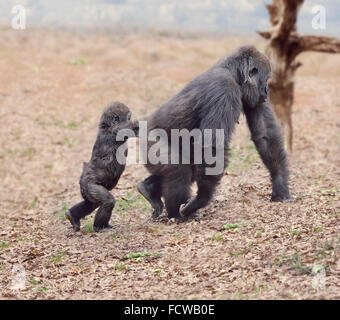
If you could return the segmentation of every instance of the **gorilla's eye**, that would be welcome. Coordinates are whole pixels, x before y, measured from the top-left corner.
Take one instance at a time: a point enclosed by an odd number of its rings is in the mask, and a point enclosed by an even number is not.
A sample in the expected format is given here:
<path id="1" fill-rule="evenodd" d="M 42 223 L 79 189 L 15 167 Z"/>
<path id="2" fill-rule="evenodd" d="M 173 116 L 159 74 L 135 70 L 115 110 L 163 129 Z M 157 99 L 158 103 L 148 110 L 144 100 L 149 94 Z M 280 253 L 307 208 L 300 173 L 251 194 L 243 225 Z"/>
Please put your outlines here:
<path id="1" fill-rule="evenodd" d="M 119 122 L 119 116 L 114 116 L 114 119 L 113 120 L 115 123 Z"/>
<path id="2" fill-rule="evenodd" d="M 131 117 L 131 115 L 132 114 L 128 113 L 127 118 L 128 121 L 130 121 Z"/>
<path id="3" fill-rule="evenodd" d="M 251 77 L 257 74 L 258 73 L 258 69 L 255 67 L 251 69 L 249 73 L 250 78 Z"/>

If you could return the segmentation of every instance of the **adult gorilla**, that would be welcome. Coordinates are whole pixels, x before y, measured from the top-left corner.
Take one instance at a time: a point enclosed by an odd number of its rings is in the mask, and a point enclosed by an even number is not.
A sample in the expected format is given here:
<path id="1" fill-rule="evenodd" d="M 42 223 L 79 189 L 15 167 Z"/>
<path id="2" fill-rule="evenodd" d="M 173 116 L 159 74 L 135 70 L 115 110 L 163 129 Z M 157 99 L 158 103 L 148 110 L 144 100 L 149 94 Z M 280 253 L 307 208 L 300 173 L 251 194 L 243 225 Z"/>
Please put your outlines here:
<path id="1" fill-rule="evenodd" d="M 238 121 L 241 111 L 245 114 L 252 138 L 263 162 L 270 172 L 272 184 L 272 201 L 286 201 L 291 199 L 288 186 L 288 170 L 281 132 L 269 103 L 267 102 L 268 88 L 267 82 L 271 74 L 270 61 L 253 46 L 243 46 L 230 55 L 221 59 L 211 68 L 193 80 L 181 91 L 147 118 L 148 131 L 155 129 L 163 129 L 169 134 L 172 129 L 198 129 L 202 131 L 206 129 L 224 129 L 224 169 L 227 165 L 228 147 L 235 125 Z M 214 175 L 208 175 L 206 170 L 209 166 L 205 161 L 201 164 L 190 163 L 170 164 L 170 157 L 171 153 L 169 150 L 169 164 L 165 163 L 152 164 L 148 162 L 146 166 L 151 175 L 138 185 L 138 190 L 150 203 L 154 210 L 153 215 L 154 219 L 163 211 L 162 195 L 164 199 L 169 219 L 173 218 L 184 220 L 193 215 L 201 208 L 207 205 L 212 198 L 215 189 L 224 172 Z M 197 182 L 198 190 L 196 196 L 191 198 L 190 191 L 191 183 Z M 212 146 L 217 147 L 215 135 Z M 171 138 L 168 142 L 171 151 Z M 153 143 L 148 143 L 149 150 Z"/>

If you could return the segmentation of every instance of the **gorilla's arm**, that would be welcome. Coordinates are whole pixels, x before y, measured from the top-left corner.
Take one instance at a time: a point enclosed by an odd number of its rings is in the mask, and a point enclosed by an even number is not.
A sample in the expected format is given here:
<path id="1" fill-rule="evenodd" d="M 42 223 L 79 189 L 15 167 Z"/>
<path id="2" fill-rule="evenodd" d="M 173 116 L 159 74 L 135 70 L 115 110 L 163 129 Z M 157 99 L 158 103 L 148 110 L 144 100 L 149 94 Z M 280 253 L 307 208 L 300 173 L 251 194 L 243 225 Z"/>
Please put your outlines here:
<path id="1" fill-rule="evenodd" d="M 200 90 L 204 93 L 204 98 L 199 101 L 200 108 L 199 109 L 198 115 L 201 120 L 199 127 L 204 133 L 204 129 L 212 129 L 213 146 L 216 146 L 216 129 L 224 129 L 224 144 L 227 148 L 236 124 L 238 121 L 242 108 L 241 93 L 238 86 L 235 81 L 227 76 L 221 75 L 212 82 L 213 76 L 204 89 Z M 225 73 L 224 69 L 222 73 Z"/>
<path id="2" fill-rule="evenodd" d="M 288 186 L 288 174 L 289 176 L 287 160 L 280 128 L 277 123 L 276 119 L 270 105 L 266 103 L 262 103 L 254 108 L 247 107 L 244 111 L 251 134 L 251 138 L 254 142 L 263 162 L 270 172 L 272 184 L 272 194 L 271 201 L 286 201 L 291 199 Z"/>

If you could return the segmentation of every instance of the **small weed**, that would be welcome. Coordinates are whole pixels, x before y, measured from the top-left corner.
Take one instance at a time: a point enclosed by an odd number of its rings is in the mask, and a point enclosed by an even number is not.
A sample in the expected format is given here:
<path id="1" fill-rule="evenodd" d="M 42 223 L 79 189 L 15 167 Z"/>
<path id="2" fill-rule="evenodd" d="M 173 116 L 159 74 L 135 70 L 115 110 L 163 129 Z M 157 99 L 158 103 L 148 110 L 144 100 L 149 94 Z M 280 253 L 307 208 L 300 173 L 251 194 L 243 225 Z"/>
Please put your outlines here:
<path id="1" fill-rule="evenodd" d="M 258 230 L 256 233 L 256 237 L 262 237 L 262 236 L 265 231 L 263 230 Z"/>
<path id="2" fill-rule="evenodd" d="M 9 243 L 5 242 L 1 242 L 3 243 L 0 243 L 0 247 L 4 248 L 9 247 Z"/>
<path id="3" fill-rule="evenodd" d="M 145 211 L 150 210 L 150 206 L 146 200 L 142 195 L 137 195 L 133 196 L 131 192 L 128 192 L 128 193 L 125 198 L 119 199 L 116 200 L 116 202 L 115 211 L 119 213 L 120 215 L 124 215 L 128 212 L 127 211 L 139 208 Z"/>
<path id="4" fill-rule="evenodd" d="M 36 206 L 38 201 L 38 197 L 36 196 L 35 196 L 31 203 L 26 204 L 25 209 L 34 209 Z"/>
<path id="5" fill-rule="evenodd" d="M 64 128 L 64 124 L 62 120 L 56 120 L 55 123 L 55 125 L 59 127 Z"/>
<path id="6" fill-rule="evenodd" d="M 316 274 L 323 270 L 326 270 L 325 266 L 322 264 L 317 264 L 313 266 L 312 270 L 311 270 L 313 274 Z"/>
<path id="7" fill-rule="evenodd" d="M 26 148 L 22 153 L 22 156 L 26 158 L 28 158 L 28 160 L 32 160 L 34 155 L 36 154 L 36 149 L 32 147 L 30 147 Z"/>
<path id="8" fill-rule="evenodd" d="M 223 235 L 221 234 L 214 234 L 211 239 L 213 241 L 219 241 L 223 239 Z"/>
<path id="9" fill-rule="evenodd" d="M 295 254 L 289 257 L 289 256 L 282 255 L 282 262 L 288 262 L 291 266 L 291 268 L 296 270 L 302 274 L 310 274 L 312 271 L 312 269 L 301 262 L 301 259 L 298 253 Z"/>
<path id="10" fill-rule="evenodd" d="M 239 228 L 241 226 L 238 224 L 227 224 L 223 226 L 222 229 L 223 230 L 230 230 Z"/>
<path id="11" fill-rule="evenodd" d="M 64 252 L 59 252 L 59 253 L 50 257 L 49 261 L 52 263 L 56 264 L 61 263 L 63 259 L 66 255 L 66 253 Z"/>
<path id="12" fill-rule="evenodd" d="M 244 254 L 244 251 L 234 251 L 236 252 L 232 252 L 231 255 L 235 257 L 237 257 Z"/>
<path id="13" fill-rule="evenodd" d="M 293 237 L 300 238 L 301 236 L 301 232 L 296 231 L 298 230 L 291 229 L 290 232 Z"/>
<path id="14" fill-rule="evenodd" d="M 134 253 L 130 253 L 125 256 L 125 259 L 133 259 L 143 257 L 150 256 L 150 253 L 146 252 L 148 251 L 144 251 L 142 252 Z"/>
<path id="15" fill-rule="evenodd" d="M 90 219 L 89 221 L 86 221 L 86 222 L 82 228 L 83 231 L 87 233 L 93 233 L 95 232 L 93 228 L 93 223 Z"/>
<path id="16" fill-rule="evenodd" d="M 331 189 L 320 189 L 320 191 L 319 191 L 321 195 L 334 196 L 338 193 L 340 192 L 340 188 L 333 188 Z"/>
<path id="17" fill-rule="evenodd" d="M 67 122 L 67 127 L 71 129 L 75 128 L 79 127 L 78 126 L 77 122 L 73 121 L 72 121 L 68 123 Z"/>
<path id="18" fill-rule="evenodd" d="M 61 128 L 68 129 L 74 129 L 78 127 L 78 123 L 74 121 L 70 121 L 66 123 L 63 123 L 65 122 L 59 119 L 57 120 L 55 120 L 55 125 Z"/>
<path id="19" fill-rule="evenodd" d="M 33 285 L 37 285 L 41 282 L 35 279 L 33 277 L 30 281 L 31 284 Z"/>
<path id="20" fill-rule="evenodd" d="M 66 221 L 66 214 L 65 216 L 67 209 L 68 211 L 68 204 L 66 202 L 62 202 L 61 205 L 61 209 L 55 213 L 55 218 L 57 219 L 61 219 L 62 221 Z"/>
<path id="21" fill-rule="evenodd" d="M 50 289 L 46 287 L 41 287 L 37 289 L 39 290 L 38 291 L 44 294 Z"/>
<path id="22" fill-rule="evenodd" d="M 154 256 L 161 256 L 166 255 L 166 252 L 155 252 L 151 254 Z"/>
<path id="23" fill-rule="evenodd" d="M 163 273 L 163 270 L 158 268 L 154 269 L 151 271 L 153 274 L 159 274 Z"/>
<path id="24" fill-rule="evenodd" d="M 63 143 L 62 141 L 61 144 L 64 145 L 65 145 L 70 148 L 79 141 L 78 140 L 78 139 L 74 137 L 64 137 Z"/>
<path id="25" fill-rule="evenodd" d="M 322 232 L 323 230 L 323 226 L 320 225 L 320 226 L 315 227 L 314 231 L 318 233 Z"/>
<path id="26" fill-rule="evenodd" d="M 69 59 L 68 63 L 72 65 L 76 65 L 76 66 L 80 65 L 84 65 L 88 63 L 88 60 L 84 58 L 80 57 L 75 58 Z"/>
<path id="27" fill-rule="evenodd" d="M 240 293 L 242 292 L 238 292 L 232 295 L 232 299 L 239 300 L 249 300 L 250 298 L 250 296 L 246 294 Z"/>
<path id="28" fill-rule="evenodd" d="M 119 263 L 114 266 L 114 270 L 120 271 L 126 269 L 126 265 L 122 263 Z"/>

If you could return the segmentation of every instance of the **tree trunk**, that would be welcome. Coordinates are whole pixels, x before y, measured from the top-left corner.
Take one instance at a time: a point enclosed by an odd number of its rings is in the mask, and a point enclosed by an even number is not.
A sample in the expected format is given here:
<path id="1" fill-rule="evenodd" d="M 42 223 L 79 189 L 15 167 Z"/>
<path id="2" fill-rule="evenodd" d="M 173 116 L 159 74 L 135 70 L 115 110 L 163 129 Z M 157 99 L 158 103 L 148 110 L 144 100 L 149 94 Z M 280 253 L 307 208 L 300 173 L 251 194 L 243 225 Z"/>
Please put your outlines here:
<path id="1" fill-rule="evenodd" d="M 258 32 L 261 36 L 268 40 L 266 51 L 267 56 L 271 60 L 272 70 L 272 77 L 269 83 L 270 93 L 270 98 L 276 114 L 282 126 L 285 136 L 288 137 L 288 147 L 292 151 L 293 141 L 292 107 L 294 102 L 294 81 L 295 71 L 303 64 L 295 61 L 296 56 L 303 51 L 315 51 L 333 53 L 340 53 L 340 40 L 335 38 L 314 36 L 310 35 L 306 36 L 301 36 L 296 33 L 296 24 L 297 14 L 304 0 L 273 0 L 272 5 L 266 5 L 269 14 L 272 27 L 268 32 Z"/>

